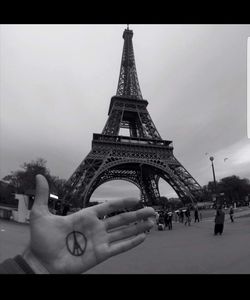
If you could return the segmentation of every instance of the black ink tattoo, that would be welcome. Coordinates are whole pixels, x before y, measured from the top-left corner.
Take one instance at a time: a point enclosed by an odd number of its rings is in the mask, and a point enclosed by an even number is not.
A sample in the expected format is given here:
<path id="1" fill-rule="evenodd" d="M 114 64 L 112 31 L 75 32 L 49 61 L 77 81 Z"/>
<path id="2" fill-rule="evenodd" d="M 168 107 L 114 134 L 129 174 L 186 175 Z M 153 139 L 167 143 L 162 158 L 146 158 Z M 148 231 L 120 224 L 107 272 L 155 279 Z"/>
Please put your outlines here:
<path id="1" fill-rule="evenodd" d="M 66 245 L 69 252 L 74 256 L 79 256 L 83 255 L 86 249 L 87 244 L 87 240 L 86 236 L 82 233 L 77 231 L 72 231 L 74 232 L 69 233 L 66 238 Z"/>

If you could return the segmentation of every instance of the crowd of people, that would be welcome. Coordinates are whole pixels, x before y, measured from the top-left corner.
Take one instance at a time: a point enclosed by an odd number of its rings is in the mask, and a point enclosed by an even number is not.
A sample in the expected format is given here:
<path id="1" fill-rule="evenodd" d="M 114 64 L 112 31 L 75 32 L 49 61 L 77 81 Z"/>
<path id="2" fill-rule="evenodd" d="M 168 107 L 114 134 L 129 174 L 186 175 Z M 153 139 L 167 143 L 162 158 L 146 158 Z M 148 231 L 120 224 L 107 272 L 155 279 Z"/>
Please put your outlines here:
<path id="1" fill-rule="evenodd" d="M 160 230 L 166 230 L 167 227 L 170 231 L 171 229 L 172 231 L 173 227 L 172 221 L 174 216 L 175 223 L 176 222 L 182 223 L 186 226 L 190 226 L 192 218 L 191 217 L 191 209 L 192 208 L 188 207 L 184 209 L 179 209 L 173 212 L 171 209 L 162 209 L 156 212 L 156 221 L 157 229 Z M 220 204 L 216 209 L 214 220 L 214 235 L 222 235 L 224 227 L 225 217 L 225 211 L 224 213 L 223 208 Z M 202 220 L 202 215 L 199 211 L 197 206 L 196 205 L 193 209 L 194 223 L 199 222 Z M 234 210 L 232 205 L 229 210 L 229 214 L 231 222 L 234 222 Z"/>
<path id="2" fill-rule="evenodd" d="M 164 210 L 160 210 L 156 215 L 156 223 L 159 231 L 160 230 L 165 230 L 167 227 L 170 230 L 172 230 L 172 224 L 173 212 L 171 210 L 167 210 L 168 209 Z"/>
<path id="3" fill-rule="evenodd" d="M 175 222 L 183 223 L 186 227 L 191 225 L 192 216 L 191 218 L 191 209 L 192 208 L 188 207 L 187 208 L 179 209 L 174 211 L 171 209 L 162 209 L 157 211 L 156 222 L 156 223 L 158 230 L 164 230 L 167 228 L 170 230 L 174 229 L 173 228 L 173 218 Z M 199 213 L 198 207 L 194 207 L 193 216 L 194 214 L 194 222 L 200 222 L 202 219 L 202 215 L 200 211 Z"/>

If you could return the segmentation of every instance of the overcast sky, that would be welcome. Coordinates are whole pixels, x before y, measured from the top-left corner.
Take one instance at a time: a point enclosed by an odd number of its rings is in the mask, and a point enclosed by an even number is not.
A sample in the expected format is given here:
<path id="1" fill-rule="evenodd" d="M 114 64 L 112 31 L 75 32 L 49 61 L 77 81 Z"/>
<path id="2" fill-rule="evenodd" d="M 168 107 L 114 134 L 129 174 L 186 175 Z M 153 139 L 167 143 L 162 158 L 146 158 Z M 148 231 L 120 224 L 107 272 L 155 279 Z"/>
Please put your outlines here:
<path id="1" fill-rule="evenodd" d="M 122 34 L 127 25 L 1 25 L 0 39 L 1 43 L 0 63 L 1 77 L 0 112 L 1 116 L 0 131 L 0 178 L 19 169 L 22 164 L 41 157 L 47 160 L 47 165 L 53 175 L 67 179 L 90 151 L 93 133 L 101 133 L 106 121 L 110 99 L 116 93 L 123 45 Z M 212 179 L 212 171 L 209 157 L 213 155 L 217 181 L 223 177 L 234 175 L 250 179 L 250 141 L 247 137 L 247 39 L 250 35 L 250 25 L 132 25 L 130 27 L 134 33 L 133 42 L 138 76 L 143 98 L 149 101 L 148 110 L 162 138 L 174 141 L 174 155 L 202 186 Z M 92 200 L 101 200 L 139 194 L 137 188 L 130 183 L 118 181 L 112 181 L 98 188 L 93 195 Z M 161 180 L 160 191 L 162 195 L 175 196 L 168 184 Z"/>

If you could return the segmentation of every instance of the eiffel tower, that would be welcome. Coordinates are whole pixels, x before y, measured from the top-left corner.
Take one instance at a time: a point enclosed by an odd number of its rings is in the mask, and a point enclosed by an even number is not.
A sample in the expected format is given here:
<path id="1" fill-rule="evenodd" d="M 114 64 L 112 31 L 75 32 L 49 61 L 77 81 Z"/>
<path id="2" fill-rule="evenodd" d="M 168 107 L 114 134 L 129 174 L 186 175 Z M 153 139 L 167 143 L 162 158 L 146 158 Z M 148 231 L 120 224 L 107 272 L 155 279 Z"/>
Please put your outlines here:
<path id="1" fill-rule="evenodd" d="M 142 203 L 148 206 L 157 204 L 160 197 L 159 188 L 158 186 L 160 177 L 167 182 L 174 190 L 184 204 L 196 202 L 201 196 L 202 190 L 200 186 L 197 182 L 175 157 L 173 153 L 173 145 L 172 141 L 162 139 L 153 122 L 147 109 L 148 101 L 143 99 L 139 84 L 136 68 L 135 59 L 132 41 L 133 31 L 128 28 L 124 30 L 123 36 L 124 42 L 118 85 L 116 95 L 112 97 L 110 102 L 107 121 L 101 134 L 93 133 L 92 149 L 65 184 L 65 195 L 63 201 L 67 202 L 78 201 L 81 207 L 88 206 L 91 195 L 100 185 L 112 180 L 124 180 L 135 184 L 140 190 Z M 128 136 L 119 135 L 121 127 L 129 132 Z"/>

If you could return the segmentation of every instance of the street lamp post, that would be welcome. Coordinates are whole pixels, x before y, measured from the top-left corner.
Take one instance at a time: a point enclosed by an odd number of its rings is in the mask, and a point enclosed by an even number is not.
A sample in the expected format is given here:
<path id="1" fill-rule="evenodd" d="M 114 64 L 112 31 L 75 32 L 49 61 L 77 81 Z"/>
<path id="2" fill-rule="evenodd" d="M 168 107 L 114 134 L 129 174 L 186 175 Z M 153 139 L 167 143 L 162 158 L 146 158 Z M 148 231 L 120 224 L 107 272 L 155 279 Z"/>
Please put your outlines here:
<path id="1" fill-rule="evenodd" d="M 214 166 L 213 161 L 214 161 L 214 157 L 211 156 L 210 159 L 212 167 L 213 177 L 214 184 L 215 198 L 215 202 L 217 205 L 217 188 L 215 174 Z"/>

